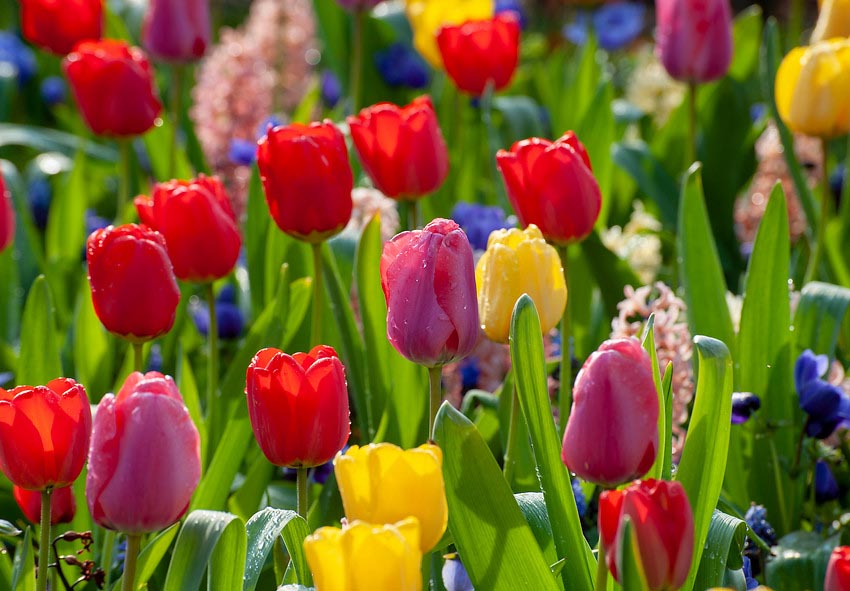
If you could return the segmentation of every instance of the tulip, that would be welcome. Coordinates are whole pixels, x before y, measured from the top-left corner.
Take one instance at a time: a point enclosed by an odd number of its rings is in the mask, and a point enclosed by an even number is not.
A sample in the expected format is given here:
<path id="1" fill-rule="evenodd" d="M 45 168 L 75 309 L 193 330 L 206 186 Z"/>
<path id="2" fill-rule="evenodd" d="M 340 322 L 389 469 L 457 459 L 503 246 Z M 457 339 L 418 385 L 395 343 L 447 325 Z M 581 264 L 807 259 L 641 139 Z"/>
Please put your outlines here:
<path id="1" fill-rule="evenodd" d="M 449 165 L 448 153 L 431 100 L 428 96 L 422 96 L 403 108 L 387 103 L 381 103 L 362 110 L 358 116 L 348 118 L 352 138 L 364 168 L 380 191 L 390 197 L 402 200 L 417 199 L 440 188 L 448 173 Z"/>
<path id="2" fill-rule="evenodd" d="M 144 196 L 136 198 L 135 203 L 141 222 L 164 235 L 168 252 L 176 276 L 183 280 L 203 283 L 224 277 L 231 272 L 238 258 L 242 243 L 235 215 L 224 187 L 219 178 L 200 175 L 197 179 L 186 181 L 175 180 L 156 185 L 150 198 Z"/>
<path id="3" fill-rule="evenodd" d="M 313 467 L 329 462 L 348 440 L 350 428 L 347 388 L 343 366 L 333 348 L 326 346 L 316 346 L 308 353 L 286 354 L 274 348 L 267 348 L 258 352 L 249 365 L 246 378 L 246 393 L 250 420 L 258 444 L 270 462 L 278 466 L 301 467 Z"/>
<path id="4" fill-rule="evenodd" d="M 412 450 L 404 450 L 392 444 L 380 443 L 363 447 L 353 446 L 334 460 L 335 473 L 347 520 L 359 520 L 375 523 L 392 523 L 411 516 L 419 521 L 421 535 L 417 546 L 423 553 L 432 550 L 442 537 L 446 529 L 448 512 L 442 473 L 442 452 L 436 445 L 426 444 Z"/>
<path id="5" fill-rule="evenodd" d="M 337 3 L 346 10 L 351 11 L 367 11 L 373 8 L 383 0 L 337 0 Z"/>
<path id="6" fill-rule="evenodd" d="M 633 483 L 623 490 L 604 491 L 600 496 L 598 526 L 609 569 L 616 580 L 620 582 L 618 559 L 622 542 L 624 516 L 630 517 L 649 591 L 678 589 L 685 583 L 691 566 L 694 543 L 694 526 L 692 509 L 682 483 L 650 479 Z"/>
<path id="7" fill-rule="evenodd" d="M 833 39 L 804 47 L 795 48 L 784 58 L 777 72 L 775 86 L 776 101 L 780 117 L 791 130 L 803 134 L 828 138 L 850 133 L 850 111 L 847 107 L 847 98 L 850 94 L 850 39 Z"/>
<path id="8" fill-rule="evenodd" d="M 419 526 L 415 518 L 407 518 L 397 523 L 380 526 L 356 521 L 341 530 L 334 527 L 322 527 L 304 540 L 304 548 L 307 561 L 313 575 L 316 591 L 369 591 L 373 590 L 420 591 L 422 587 L 421 566 L 421 553 L 418 548 Z"/>
<path id="9" fill-rule="evenodd" d="M 200 59 L 204 54 L 210 42 L 211 28 L 209 0 L 151 0 L 142 28 L 142 41 L 145 48 L 154 58 L 176 62 L 190 62 Z"/>
<path id="10" fill-rule="evenodd" d="M 454 221 L 437 218 L 421 230 L 402 232 L 384 245 L 381 261 L 382 286 L 387 303 L 387 337 L 399 353 L 411 361 L 429 367 L 441 366 L 467 356 L 477 343 L 479 326 L 472 250 L 466 235 Z"/>
<path id="11" fill-rule="evenodd" d="M 516 302 L 523 293 L 529 294 L 538 312 L 543 332 L 548 333 L 560 320 L 567 302 L 567 290 L 560 258 L 556 250 L 545 241 L 539 229 L 532 224 L 524 230 L 513 229 L 493 231 L 490 236 L 486 250 L 476 266 L 476 283 L 478 287 L 478 307 L 482 328 L 490 340 L 502 343 L 508 343 L 511 319 Z"/>
<path id="12" fill-rule="evenodd" d="M 336 234 L 344 228 L 351 217 L 353 180 L 345 141 L 340 131 L 329 121 L 308 125 L 294 124 L 272 128 L 258 143 L 257 160 L 269 210 L 279 228 L 298 239 L 313 243 L 319 243 Z"/>
<path id="13" fill-rule="evenodd" d="M 824 585 L 824 591 L 846 591 L 850 590 L 850 546 L 839 546 L 833 550 L 828 563 Z"/>
<path id="14" fill-rule="evenodd" d="M 655 461 L 658 445 L 657 425 L 659 409 L 656 389 L 652 375 L 652 366 L 649 356 L 636 339 L 617 339 L 604 342 L 586 361 L 577 376 L 573 392 L 574 401 L 563 439 L 562 460 L 569 469 L 585 480 L 609 487 L 620 485 L 646 473 Z"/>
<path id="15" fill-rule="evenodd" d="M 110 331 L 133 342 L 141 342 L 152 339 L 169 331 L 173 325 L 180 294 L 166 248 L 165 238 L 159 233 L 134 224 L 128 224 L 116 227 L 112 226 L 96 231 L 89 236 L 87 243 L 88 275 L 95 312 L 103 325 Z"/>
<path id="16" fill-rule="evenodd" d="M 15 232 L 15 212 L 11 197 L 11 193 L 6 189 L 2 174 L 0 172 L 0 253 L 13 243 Z"/>
<path id="17" fill-rule="evenodd" d="M 103 25 L 103 0 L 20 0 L 22 33 L 26 40 L 57 55 L 67 55 L 78 42 L 101 39 Z"/>
<path id="18" fill-rule="evenodd" d="M 515 143 L 510 151 L 500 150 L 497 154 L 497 163 L 504 180 L 511 203 L 523 225 L 536 224 L 549 242 L 560 245 L 582 240 L 592 231 L 601 210 L 601 195 L 598 183 L 593 175 L 589 158 L 583 145 L 572 132 L 568 132 L 554 143 L 537 137 Z"/>
<path id="19" fill-rule="evenodd" d="M 850 0 L 821 0 L 817 23 L 814 31 L 809 42 L 814 43 L 840 37 L 850 37 Z"/>
<path id="20" fill-rule="evenodd" d="M 156 372 L 142 373 L 134 372 L 125 381 L 117 396 L 108 393 L 101 401 L 95 413 L 86 486 L 86 495 L 89 511 L 95 522 L 103 527 L 133 535 L 160 530 L 178 521 L 186 511 L 200 478 L 200 437 L 173 379 Z"/>
<path id="21" fill-rule="evenodd" d="M 69 523 L 73 521 L 76 510 L 76 501 L 74 495 L 73 487 L 68 486 L 54 489 L 51 496 L 51 510 L 50 525 L 56 525 L 62 523 Z M 29 521 L 35 524 L 40 524 L 42 494 L 38 492 L 24 489 L 15 485 L 13 489 L 13 496 L 20 510 Z"/>
<path id="22" fill-rule="evenodd" d="M 656 54 L 671 77 L 692 84 L 709 82 L 723 77 L 729 69 L 733 51 L 731 6 L 728 0 L 656 0 L 657 41 Z"/>
<path id="23" fill-rule="evenodd" d="M 81 42 L 65 59 L 63 65 L 84 121 L 96 135 L 132 136 L 144 133 L 153 127 L 162 109 L 157 93 L 152 70 L 142 50 L 117 40 Z"/>
<path id="24" fill-rule="evenodd" d="M 445 25 L 454 25 L 473 20 L 479 20 L 491 18 L 494 13 L 493 0 L 406 0 L 406 10 L 414 35 L 414 46 L 433 68 L 442 68 L 443 64 L 439 48 L 436 39 L 440 29 Z"/>
<path id="25" fill-rule="evenodd" d="M 68 377 L 51 380 L 46 386 L 19 386 L 11 390 L 0 389 L 0 470 L 15 485 L 28 490 L 44 490 L 51 487 L 57 488 L 71 485 L 79 475 L 85 463 L 92 422 L 89 404 L 84 387 Z"/>
<path id="26" fill-rule="evenodd" d="M 483 95 L 488 83 L 492 83 L 494 92 L 503 89 L 510 83 L 518 64 L 520 29 L 519 21 L 514 13 L 507 12 L 485 20 L 469 21 L 459 25 L 442 26 L 437 37 L 437 41 L 446 71 L 459 90 L 475 96 Z"/>

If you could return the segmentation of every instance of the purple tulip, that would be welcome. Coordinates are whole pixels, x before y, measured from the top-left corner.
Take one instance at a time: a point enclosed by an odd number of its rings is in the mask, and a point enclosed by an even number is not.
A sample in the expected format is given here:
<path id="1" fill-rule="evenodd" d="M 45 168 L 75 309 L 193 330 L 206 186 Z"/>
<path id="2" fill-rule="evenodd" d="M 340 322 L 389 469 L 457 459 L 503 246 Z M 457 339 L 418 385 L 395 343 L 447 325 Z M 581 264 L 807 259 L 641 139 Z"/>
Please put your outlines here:
<path id="1" fill-rule="evenodd" d="M 727 72 L 730 65 L 733 51 L 731 10 L 729 0 L 656 0 L 657 38 L 656 52 L 668 73 L 675 79 L 693 83 L 704 83 L 723 77 Z"/>
<path id="2" fill-rule="evenodd" d="M 209 5 L 209 0 L 151 0 L 142 28 L 142 39 L 144 48 L 156 59 L 177 62 L 189 62 L 199 60 L 204 54 L 211 40 L 211 23 Z"/>

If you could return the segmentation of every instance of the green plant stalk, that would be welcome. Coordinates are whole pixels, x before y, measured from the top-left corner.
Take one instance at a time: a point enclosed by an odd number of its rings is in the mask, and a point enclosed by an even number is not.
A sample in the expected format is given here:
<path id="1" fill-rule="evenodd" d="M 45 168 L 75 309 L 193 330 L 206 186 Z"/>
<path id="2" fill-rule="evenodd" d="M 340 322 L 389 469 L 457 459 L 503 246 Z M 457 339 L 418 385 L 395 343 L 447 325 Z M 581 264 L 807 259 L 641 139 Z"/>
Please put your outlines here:
<path id="1" fill-rule="evenodd" d="M 429 405 L 430 411 L 428 436 L 429 442 L 433 437 L 433 433 L 436 416 L 442 401 L 442 387 L 441 383 L 442 371 L 442 366 L 438 366 L 428 368 L 429 378 Z"/>
<path id="2" fill-rule="evenodd" d="M 604 546 L 600 538 L 598 545 L 597 562 L 596 585 L 595 587 L 596 591 L 607 591 L 608 571 Z"/>
<path id="3" fill-rule="evenodd" d="M 130 200 L 130 194 L 131 156 L 130 152 L 131 146 L 131 140 L 127 139 L 118 139 L 119 153 L 119 163 L 120 167 L 119 186 L 118 196 L 116 206 L 115 224 L 120 225 L 124 220 L 124 214 L 127 206 Z"/>
<path id="4" fill-rule="evenodd" d="M 516 441 L 518 428 L 519 414 L 519 403 L 516 385 L 514 385 L 511 391 L 511 404 L 509 424 L 504 461 L 503 474 L 509 486 L 511 487 L 516 460 Z"/>
<path id="5" fill-rule="evenodd" d="M 171 82 L 171 104 L 172 126 L 168 175 L 169 179 L 174 179 L 177 169 L 178 138 L 182 115 L 182 103 L 184 71 L 184 66 L 176 63 L 171 70 L 172 79 Z"/>
<path id="6" fill-rule="evenodd" d="M 112 553 L 115 541 L 115 532 L 112 530 L 104 530 L 104 537 L 101 554 L 101 567 L 104 572 L 104 589 L 109 589 L 111 581 L 111 573 Z"/>
<path id="7" fill-rule="evenodd" d="M 144 356 L 143 352 L 144 342 L 134 342 L 132 343 L 134 355 L 134 366 L 133 364 L 134 371 L 136 371 L 144 373 Z"/>
<path id="8" fill-rule="evenodd" d="M 308 514 L 309 507 L 308 496 L 308 468 L 304 467 L 298 467 L 296 471 L 297 497 L 297 513 L 306 519 Z"/>
<path id="9" fill-rule="evenodd" d="M 698 122 L 697 103 L 697 84 L 691 81 L 688 86 L 689 118 L 689 142 L 688 147 L 689 161 L 686 167 L 690 167 L 697 159 L 697 126 Z"/>
<path id="10" fill-rule="evenodd" d="M 141 539 L 141 535 L 127 535 L 127 542 L 124 569 L 122 583 L 122 591 L 132 591 L 135 587 L 136 570 L 137 560 L 140 549 Z"/>
<path id="11" fill-rule="evenodd" d="M 827 167 L 828 163 L 828 141 L 825 139 L 821 139 L 823 159 L 821 185 L 821 198 L 816 237 L 814 250 L 809 262 L 803 282 L 804 285 L 816 279 L 818 270 L 823 253 L 825 242 L 831 191 Z"/>
<path id="12" fill-rule="evenodd" d="M 52 487 L 49 487 L 41 492 L 40 534 L 39 545 L 39 555 L 37 585 L 37 591 L 46 591 L 50 571 L 49 566 L 49 559 L 51 524 L 51 509 Z"/>
<path id="13" fill-rule="evenodd" d="M 567 302 L 564 308 L 560 325 L 561 351 L 561 360 L 559 372 L 559 434 L 563 437 L 572 404 L 572 377 L 570 337 L 570 312 L 571 302 L 568 266 L 568 246 L 561 245 L 556 247 L 561 260 L 565 282 L 567 289 Z"/>
<path id="14" fill-rule="evenodd" d="M 212 281 L 205 286 L 205 289 L 209 312 L 208 339 L 209 353 L 207 384 L 207 421 L 214 437 L 218 436 L 217 426 L 218 414 L 217 403 L 219 364 L 218 335 L 215 295 Z M 217 440 L 211 437 L 212 443 Z"/>
<path id="15" fill-rule="evenodd" d="M 364 19 L 365 13 L 363 9 L 356 9 L 353 16 L 354 22 L 351 73 L 351 91 L 352 111 L 355 115 L 360 109 L 361 81 L 363 44 L 363 37 Z"/>
<path id="16" fill-rule="evenodd" d="M 323 262 L 321 249 L 323 244 L 321 242 L 312 244 L 312 249 L 314 272 L 312 291 L 313 302 L 312 307 L 311 338 L 310 343 L 312 347 L 321 344 L 322 336 L 322 321 L 323 285 Z"/>
<path id="17" fill-rule="evenodd" d="M 850 135 L 848 135 L 848 139 L 846 151 L 845 165 L 845 175 L 841 195 L 841 206 L 840 215 L 842 231 L 842 237 L 845 243 L 850 243 L 850 175 L 847 171 L 850 171 Z"/>

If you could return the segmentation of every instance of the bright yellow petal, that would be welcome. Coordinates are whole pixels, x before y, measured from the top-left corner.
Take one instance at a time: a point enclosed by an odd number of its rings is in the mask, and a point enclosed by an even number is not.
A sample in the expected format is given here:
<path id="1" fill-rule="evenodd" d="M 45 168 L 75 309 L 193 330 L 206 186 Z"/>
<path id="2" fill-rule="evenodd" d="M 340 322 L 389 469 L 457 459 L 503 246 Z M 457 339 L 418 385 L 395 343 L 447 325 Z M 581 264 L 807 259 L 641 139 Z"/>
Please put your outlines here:
<path id="1" fill-rule="evenodd" d="M 820 5 L 818 20 L 810 41 L 814 43 L 834 38 L 846 37 L 850 36 L 850 0 L 823 0 Z"/>
<path id="2" fill-rule="evenodd" d="M 346 559 L 343 549 L 343 533 L 340 529 L 331 527 L 323 527 L 304 540 L 304 548 L 307 561 L 313 576 L 316 591 L 351 591 L 346 576 L 347 571 Z"/>
<path id="3" fill-rule="evenodd" d="M 349 576 L 351 581 L 351 591 L 372 591 L 380 589 L 404 591 L 421 591 L 421 554 L 418 549 L 419 528 L 415 518 L 395 525 L 376 526 L 362 522 L 354 522 L 345 532 L 345 546 L 348 557 Z"/>

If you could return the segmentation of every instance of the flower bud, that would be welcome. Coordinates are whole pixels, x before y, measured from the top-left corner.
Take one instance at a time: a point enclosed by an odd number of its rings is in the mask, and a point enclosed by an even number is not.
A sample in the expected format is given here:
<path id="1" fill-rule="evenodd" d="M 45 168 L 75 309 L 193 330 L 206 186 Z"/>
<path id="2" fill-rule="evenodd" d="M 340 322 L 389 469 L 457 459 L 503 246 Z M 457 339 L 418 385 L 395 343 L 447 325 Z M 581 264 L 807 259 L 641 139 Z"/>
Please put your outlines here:
<path id="1" fill-rule="evenodd" d="M 62 523 L 69 523 L 73 521 L 76 510 L 76 502 L 72 485 L 53 489 L 51 496 L 51 515 L 50 522 L 52 526 Z M 24 516 L 33 524 L 39 524 L 41 516 L 41 492 L 24 489 L 14 484 L 13 489 L 13 497 Z"/>
<path id="2" fill-rule="evenodd" d="M 728 0 L 656 0 L 657 38 L 656 53 L 667 71 L 675 79 L 692 83 L 704 83 L 721 78 L 726 74 L 731 63 L 733 51 L 731 6 Z"/>
<path id="3" fill-rule="evenodd" d="M 211 26 L 209 0 L 151 0 L 142 28 L 142 39 L 144 48 L 156 59 L 178 62 L 189 62 L 198 60 L 203 56 L 210 42 L 211 34 Z"/>

